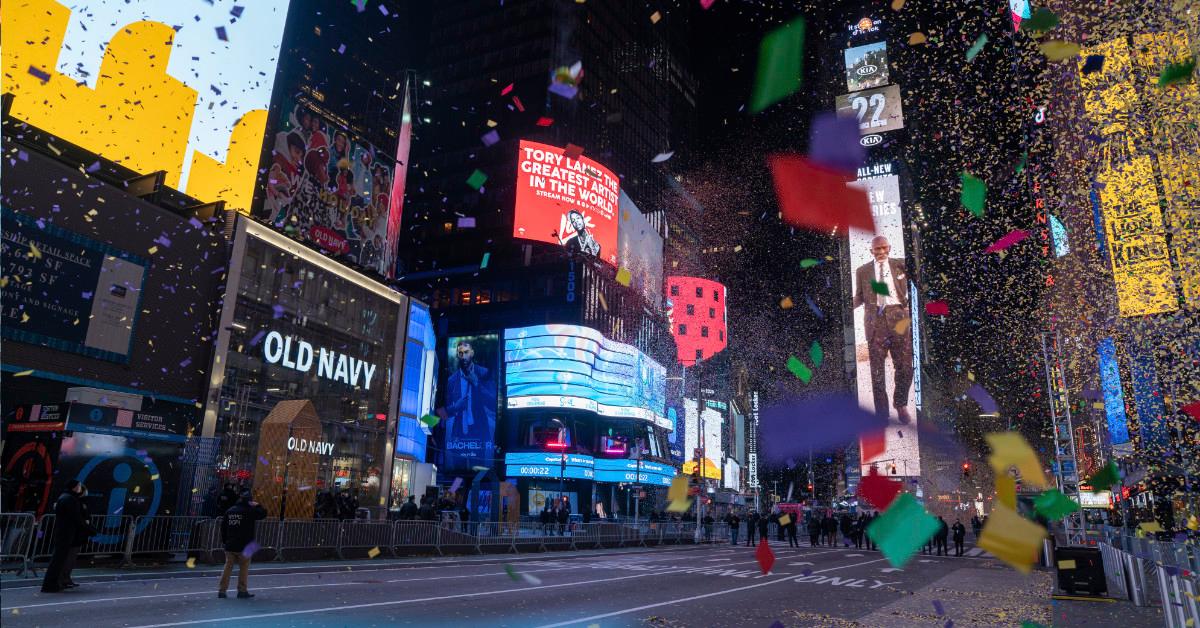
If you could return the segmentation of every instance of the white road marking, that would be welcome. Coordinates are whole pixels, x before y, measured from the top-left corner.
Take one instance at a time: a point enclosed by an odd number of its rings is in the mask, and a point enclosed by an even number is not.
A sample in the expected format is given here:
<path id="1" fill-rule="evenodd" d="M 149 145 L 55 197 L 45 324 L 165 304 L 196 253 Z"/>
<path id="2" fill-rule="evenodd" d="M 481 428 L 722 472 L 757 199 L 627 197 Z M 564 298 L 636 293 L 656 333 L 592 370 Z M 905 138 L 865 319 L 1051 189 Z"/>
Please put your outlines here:
<path id="1" fill-rule="evenodd" d="M 879 570 L 883 573 L 890 573 L 894 572 L 903 571 L 903 569 L 897 568 L 889 567 L 887 568 L 883 568 Z"/>

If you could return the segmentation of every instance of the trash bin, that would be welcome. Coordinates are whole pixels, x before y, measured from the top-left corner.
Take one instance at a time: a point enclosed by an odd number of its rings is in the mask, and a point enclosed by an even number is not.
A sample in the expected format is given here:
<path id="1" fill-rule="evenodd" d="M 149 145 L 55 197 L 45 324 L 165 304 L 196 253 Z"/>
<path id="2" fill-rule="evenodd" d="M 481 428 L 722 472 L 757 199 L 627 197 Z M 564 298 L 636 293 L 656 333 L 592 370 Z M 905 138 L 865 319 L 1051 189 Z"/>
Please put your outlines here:
<path id="1" fill-rule="evenodd" d="M 1099 548 L 1077 546 L 1055 547 L 1054 552 L 1059 588 L 1069 594 L 1081 592 L 1093 595 L 1102 595 L 1107 593 L 1107 583 L 1101 554 Z"/>

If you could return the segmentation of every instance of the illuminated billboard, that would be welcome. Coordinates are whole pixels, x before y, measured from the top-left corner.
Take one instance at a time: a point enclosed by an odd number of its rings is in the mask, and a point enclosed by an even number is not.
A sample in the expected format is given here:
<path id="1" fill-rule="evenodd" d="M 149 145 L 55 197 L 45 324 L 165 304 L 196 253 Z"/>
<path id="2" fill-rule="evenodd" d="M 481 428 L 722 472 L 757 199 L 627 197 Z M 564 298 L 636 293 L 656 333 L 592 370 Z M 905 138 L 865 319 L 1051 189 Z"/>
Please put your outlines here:
<path id="1" fill-rule="evenodd" d="M 328 120 L 308 105 L 287 98 L 282 105 L 281 123 L 274 135 L 262 217 L 292 237 L 311 243 L 332 256 L 352 262 L 383 276 L 394 276 L 395 243 L 398 239 L 400 203 L 393 196 L 393 163 L 391 158 L 348 130 Z"/>
<path id="2" fill-rule="evenodd" d="M 563 148 L 522 140 L 519 145 L 513 237 L 562 245 L 574 254 L 595 258 L 617 266 L 619 181 L 614 173 L 592 159 L 578 155 L 574 158 L 567 157 Z"/>
<path id="3" fill-rule="evenodd" d="M 74 11 L 52 0 L 26 0 L 4 6 L 4 27 L 0 33 L 6 92 L 13 92 L 12 116 L 141 173 L 166 171 L 166 184 L 206 202 L 225 200 L 228 207 L 249 212 L 288 5 L 287 0 L 267 0 L 252 3 L 224 0 L 199 3 L 99 0 Z"/>
<path id="4" fill-rule="evenodd" d="M 1115 446 L 1130 442 L 1129 426 L 1114 339 L 1106 336 L 1097 345 L 1098 359 L 1098 368 L 1110 443 Z"/>
<path id="5" fill-rule="evenodd" d="M 444 445 L 444 455 L 441 467 L 448 470 L 469 470 L 476 466 L 490 466 L 494 458 L 494 439 L 498 406 L 497 394 L 498 334 L 482 334 L 471 336 L 449 337 L 446 358 L 447 372 L 440 388 L 443 393 L 445 418 L 438 423 L 434 430 L 434 437 Z"/>
<path id="6" fill-rule="evenodd" d="M 860 134 L 877 134 L 904 128 L 904 124 L 901 97 L 898 84 L 884 87 L 854 92 L 837 96 L 835 102 L 838 116 L 855 117 L 859 124 Z"/>
<path id="7" fill-rule="evenodd" d="M 539 325 L 505 330 L 504 344 L 505 382 L 508 408 L 564 408 L 588 411 L 605 416 L 646 420 L 664 428 L 672 426 L 665 413 L 666 369 L 634 347 L 604 338 L 597 330 L 575 325 Z"/>
<path id="8" fill-rule="evenodd" d="M 685 417 L 685 433 L 684 452 L 692 468 L 697 460 L 695 452 L 701 445 L 699 438 L 702 428 L 704 455 L 705 475 L 719 479 L 721 475 L 721 464 L 725 457 L 721 435 L 725 424 L 727 404 L 707 399 L 702 415 L 696 411 L 700 403 L 695 399 L 684 399 Z"/>
<path id="9" fill-rule="evenodd" d="M 889 83 L 886 41 L 869 44 L 845 49 L 844 53 L 847 89 L 850 93 L 885 86 Z"/>
<path id="10" fill-rule="evenodd" d="M 726 286 L 717 282 L 695 277 L 671 276 L 666 279 L 667 317 L 677 348 L 677 358 L 682 365 L 691 365 L 708 358 L 725 349 L 728 343 L 727 330 Z"/>
<path id="11" fill-rule="evenodd" d="M 856 375 L 859 405 L 889 418 L 889 426 L 883 433 L 866 436 L 860 441 L 862 470 L 864 476 L 875 463 L 884 475 L 918 476 L 920 472 L 914 380 L 919 364 L 913 326 L 912 278 L 908 276 L 904 244 L 904 229 L 898 175 L 889 174 L 860 179 L 847 185 L 864 190 L 868 196 L 876 227 L 874 232 L 851 228 L 847 235 L 852 282 Z"/>
<path id="12" fill-rule="evenodd" d="M 623 190 L 619 192 L 618 268 L 627 270 L 629 274 L 630 286 L 640 292 L 653 309 L 657 311 L 661 306 L 663 273 L 663 238 Z"/>

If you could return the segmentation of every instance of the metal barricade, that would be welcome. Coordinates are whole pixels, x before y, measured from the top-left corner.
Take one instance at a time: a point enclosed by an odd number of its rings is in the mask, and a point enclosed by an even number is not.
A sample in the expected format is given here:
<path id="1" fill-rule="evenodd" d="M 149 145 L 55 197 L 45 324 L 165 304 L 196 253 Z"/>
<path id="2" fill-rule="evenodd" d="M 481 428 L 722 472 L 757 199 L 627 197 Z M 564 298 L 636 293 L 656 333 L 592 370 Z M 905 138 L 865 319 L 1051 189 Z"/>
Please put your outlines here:
<path id="1" fill-rule="evenodd" d="M 439 553 L 447 549 L 460 551 L 467 550 L 473 550 L 477 553 L 482 553 L 476 533 L 481 522 L 465 522 L 459 521 L 450 526 L 448 522 L 443 522 L 438 531 L 437 545 Z M 508 526 L 516 529 L 517 523 L 500 522 L 501 527 Z"/>
<path id="2" fill-rule="evenodd" d="M 31 569 L 30 551 L 37 529 L 33 513 L 2 513 L 0 517 L 0 571 L 17 570 L 19 575 L 23 575 Z"/>
<path id="3" fill-rule="evenodd" d="M 221 524 L 224 519 L 219 517 L 206 519 L 198 524 L 195 533 L 195 543 L 198 552 L 207 553 L 207 562 L 218 562 L 223 560 L 223 547 L 221 535 Z"/>
<path id="4" fill-rule="evenodd" d="M 281 532 L 284 526 L 284 521 L 279 519 L 273 519 L 258 520 L 255 530 L 255 538 L 254 542 L 259 546 L 251 557 L 252 558 L 260 552 L 269 552 L 273 554 L 273 560 L 278 561 L 282 561 L 283 557 L 280 551 Z"/>
<path id="5" fill-rule="evenodd" d="M 131 561 L 133 554 L 158 554 L 188 552 L 208 549 L 199 542 L 203 524 L 210 521 L 208 517 L 190 516 L 142 516 L 136 518 L 124 550 L 126 560 Z"/>
<path id="6" fill-rule="evenodd" d="M 393 536 L 393 525 L 389 522 L 383 521 L 346 520 L 341 523 L 337 546 L 337 556 L 342 559 L 346 559 L 346 550 L 365 550 L 369 553 L 374 553 L 373 550 L 386 551 L 391 555 L 396 556 L 391 544 Z"/>
<path id="7" fill-rule="evenodd" d="M 91 537 L 81 548 L 79 556 L 115 555 L 124 556 L 130 534 L 134 529 L 133 517 L 125 515 L 91 515 L 90 522 L 97 534 Z M 55 515 L 47 514 L 39 521 L 35 539 L 30 554 L 30 561 L 49 558 L 53 552 L 53 535 Z"/>
<path id="8" fill-rule="evenodd" d="M 440 527 L 435 521 L 415 520 L 394 521 L 392 530 L 393 534 L 391 542 L 394 552 L 428 549 L 441 553 L 439 543 Z"/>
<path id="9" fill-rule="evenodd" d="M 278 541 L 277 554 L 282 561 L 286 551 L 294 553 L 298 551 L 319 556 L 339 556 L 339 541 L 343 521 L 335 519 L 315 519 L 311 520 L 284 520 L 280 529 Z M 390 548 L 390 530 L 386 545 Z"/>

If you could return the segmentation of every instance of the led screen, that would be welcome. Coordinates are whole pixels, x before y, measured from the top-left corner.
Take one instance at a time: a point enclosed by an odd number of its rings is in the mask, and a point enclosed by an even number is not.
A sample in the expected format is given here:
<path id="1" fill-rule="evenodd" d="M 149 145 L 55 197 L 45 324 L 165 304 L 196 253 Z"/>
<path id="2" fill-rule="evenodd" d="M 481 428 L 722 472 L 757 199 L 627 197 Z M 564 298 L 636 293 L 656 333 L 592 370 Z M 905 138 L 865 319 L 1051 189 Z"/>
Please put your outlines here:
<path id="1" fill-rule="evenodd" d="M 529 477 L 579 479 L 592 480 L 595 476 L 595 460 L 590 456 L 575 454 L 543 453 L 533 452 L 529 453 L 509 453 L 505 454 L 506 478 Z"/>
<path id="2" fill-rule="evenodd" d="M 449 337 L 446 358 L 447 370 L 442 388 L 445 417 L 435 428 L 435 435 L 444 444 L 445 450 L 442 467 L 451 470 L 469 470 L 476 466 L 490 466 L 494 458 L 494 439 L 498 406 L 497 395 L 498 334 Z"/>
<path id="3" fill-rule="evenodd" d="M 6 4 L 1 39 L 6 92 L 14 92 L 13 116 L 141 173 L 166 171 L 166 184 L 206 202 L 224 200 L 230 208 L 249 212 L 288 5 L 287 0 L 182 2 L 129 2 L 125 0 L 97 0 L 73 9 L 52 0 L 27 0 Z"/>
<path id="4" fill-rule="evenodd" d="M 700 420 L 703 419 L 703 446 L 705 450 L 706 466 L 711 464 L 713 469 L 719 474 L 720 466 L 725 456 L 722 444 L 721 434 L 725 421 L 725 414 L 716 404 L 706 400 L 705 407 L 702 417 L 697 412 L 698 403 L 697 399 L 684 399 L 685 413 L 685 433 L 684 454 L 687 460 L 692 461 L 696 460 L 694 452 L 700 445 L 698 438 L 701 432 Z"/>
<path id="5" fill-rule="evenodd" d="M 631 482 L 664 486 L 670 486 L 672 480 L 677 471 L 671 466 L 645 461 L 640 463 L 635 459 L 595 459 L 595 481 L 618 483 Z"/>
<path id="6" fill-rule="evenodd" d="M 889 83 L 886 47 L 886 42 L 879 42 L 871 44 L 849 48 L 844 51 L 847 87 L 848 91 L 853 92 L 884 86 Z"/>
<path id="7" fill-rule="evenodd" d="M 904 244 L 904 223 L 901 208 L 898 175 L 890 174 L 860 179 L 847 185 L 862 189 L 867 193 L 876 227 L 874 232 L 851 228 L 848 233 L 852 285 L 857 391 L 860 406 L 889 417 L 890 424 L 884 433 L 866 437 L 861 441 L 863 473 L 867 473 L 874 462 L 885 475 L 912 476 L 920 475 L 916 409 L 913 320 Z M 873 256 L 873 240 L 881 235 L 890 247 L 881 266 Z M 872 281 L 887 285 L 887 295 L 879 294 L 873 289 Z M 897 405 L 905 409 L 909 420 L 901 422 Z M 897 381 L 903 390 L 896 391 Z M 864 455 L 879 450 L 877 455 Z"/>
<path id="8" fill-rule="evenodd" d="M 562 245 L 574 254 L 596 258 L 613 265 L 617 265 L 619 181 L 612 171 L 586 157 L 571 158 L 564 155 L 565 148 L 521 140 L 519 149 L 513 237 Z"/>
<path id="9" fill-rule="evenodd" d="M 620 227 L 618 233 L 619 248 L 618 255 L 618 267 L 629 272 L 630 286 L 641 293 L 655 311 L 661 307 L 663 272 L 663 239 L 625 192 L 622 190 L 619 195 Z"/>
<path id="10" fill-rule="evenodd" d="M 607 416 L 643 419 L 664 427 L 671 426 L 665 415 L 665 368 L 632 346 L 609 340 L 593 329 L 572 325 L 540 325 L 506 330 L 504 343 L 505 381 L 508 408 L 573 408 Z"/>
<path id="11" fill-rule="evenodd" d="M 839 116 L 855 117 L 858 121 L 861 134 L 877 134 L 904 128 L 904 124 L 901 97 L 898 84 L 889 86 L 844 94 L 836 97 L 836 111 Z"/>
<path id="12" fill-rule="evenodd" d="M 676 342 L 678 362 L 686 366 L 711 357 L 726 348 L 728 342 L 726 334 L 727 328 L 726 287 L 714 281 L 695 277 L 671 276 L 666 278 L 666 291 L 667 295 L 666 312 L 671 331 Z"/>

